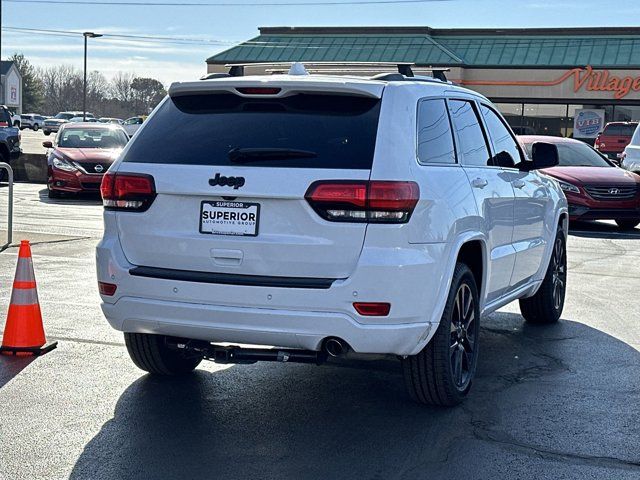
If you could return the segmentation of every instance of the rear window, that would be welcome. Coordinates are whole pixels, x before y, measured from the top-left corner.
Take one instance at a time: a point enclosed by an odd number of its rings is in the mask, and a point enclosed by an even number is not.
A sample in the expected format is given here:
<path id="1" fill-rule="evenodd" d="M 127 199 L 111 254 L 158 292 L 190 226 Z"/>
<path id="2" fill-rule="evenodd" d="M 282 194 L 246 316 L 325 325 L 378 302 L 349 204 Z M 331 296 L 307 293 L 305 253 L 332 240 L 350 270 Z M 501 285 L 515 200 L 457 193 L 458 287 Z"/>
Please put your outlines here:
<path id="1" fill-rule="evenodd" d="M 379 99 L 348 96 L 300 94 L 280 99 L 249 99 L 231 94 L 213 94 L 184 96 L 167 99 L 153 116 L 152 124 L 138 132 L 126 155 L 125 162 L 224 166 L 231 165 L 274 167 L 343 169 L 370 169 L 372 165 L 380 107 Z"/>
<path id="2" fill-rule="evenodd" d="M 603 132 L 604 135 L 617 136 L 627 136 L 631 137 L 634 133 L 638 124 L 614 124 L 612 125 L 607 125 Z"/>
<path id="3" fill-rule="evenodd" d="M 129 139 L 122 129 L 108 128 L 97 129 L 93 128 L 64 128 L 58 139 L 58 147 L 65 148 L 95 148 L 110 149 L 123 148 Z"/>

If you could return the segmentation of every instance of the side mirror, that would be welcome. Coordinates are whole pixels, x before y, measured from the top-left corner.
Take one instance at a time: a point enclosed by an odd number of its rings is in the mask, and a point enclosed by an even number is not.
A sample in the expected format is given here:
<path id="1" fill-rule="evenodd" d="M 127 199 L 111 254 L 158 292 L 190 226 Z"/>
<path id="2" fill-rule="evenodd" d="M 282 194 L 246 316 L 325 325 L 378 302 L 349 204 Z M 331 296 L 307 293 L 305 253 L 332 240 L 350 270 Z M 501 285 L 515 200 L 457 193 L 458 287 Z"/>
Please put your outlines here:
<path id="1" fill-rule="evenodd" d="M 525 170 L 536 170 L 553 167 L 559 165 L 559 156 L 557 146 L 551 143 L 537 142 L 532 145 L 532 162 L 521 162 L 526 165 Z"/>
<path id="2" fill-rule="evenodd" d="M 53 144 L 52 141 L 43 141 L 42 144 L 43 147 L 48 148 L 48 149 L 53 148 Z"/>

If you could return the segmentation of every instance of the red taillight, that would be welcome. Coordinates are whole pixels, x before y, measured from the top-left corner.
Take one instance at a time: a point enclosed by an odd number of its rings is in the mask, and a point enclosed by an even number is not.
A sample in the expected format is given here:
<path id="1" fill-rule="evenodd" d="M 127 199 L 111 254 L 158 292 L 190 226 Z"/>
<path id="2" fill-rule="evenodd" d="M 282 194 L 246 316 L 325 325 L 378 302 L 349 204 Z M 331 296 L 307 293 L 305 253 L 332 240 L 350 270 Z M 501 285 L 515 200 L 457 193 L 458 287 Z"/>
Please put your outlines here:
<path id="1" fill-rule="evenodd" d="M 595 140 L 594 144 L 594 148 L 597 149 L 601 146 L 600 141 L 601 143 L 600 135 L 598 135 Z"/>
<path id="2" fill-rule="evenodd" d="M 391 306 L 390 303 L 376 302 L 357 302 L 353 303 L 354 309 L 362 316 L 386 316 L 389 314 Z"/>
<path id="3" fill-rule="evenodd" d="M 404 223 L 408 221 L 419 199 L 419 187 L 415 182 L 395 181 L 320 181 L 312 183 L 305 196 L 308 202 L 320 216 L 331 221 L 362 222 L 391 223 Z"/>
<path id="4" fill-rule="evenodd" d="M 275 95 L 281 92 L 281 88 L 254 87 L 241 87 L 235 89 L 242 94 L 249 95 Z"/>
<path id="5" fill-rule="evenodd" d="M 98 282 L 99 290 L 100 294 L 107 296 L 113 296 L 115 293 L 117 289 L 117 285 L 109 283 L 102 282 Z"/>
<path id="6" fill-rule="evenodd" d="M 144 174 L 137 174 L 119 173 L 107 173 L 103 177 L 100 189 L 104 207 L 110 210 L 144 211 L 149 208 L 156 196 L 154 180 L 152 176 Z"/>

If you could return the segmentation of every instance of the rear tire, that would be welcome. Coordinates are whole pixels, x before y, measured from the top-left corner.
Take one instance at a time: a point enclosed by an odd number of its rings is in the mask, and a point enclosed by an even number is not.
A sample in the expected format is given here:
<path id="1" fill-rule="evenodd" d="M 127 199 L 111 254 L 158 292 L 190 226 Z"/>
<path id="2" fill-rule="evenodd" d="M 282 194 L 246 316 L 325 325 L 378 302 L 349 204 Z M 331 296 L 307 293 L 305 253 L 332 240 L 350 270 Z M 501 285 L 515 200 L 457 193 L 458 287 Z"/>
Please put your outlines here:
<path id="1" fill-rule="evenodd" d="M 48 136 L 52 133 L 49 131 L 45 130 L 43 131 L 44 135 Z"/>
<path id="2" fill-rule="evenodd" d="M 474 276 L 468 266 L 457 262 L 444 311 L 435 335 L 420 353 L 402 359 L 402 366 L 407 390 L 414 401 L 424 404 L 449 407 L 459 404 L 468 394 L 475 374 L 478 356 L 479 323 L 480 317 L 478 292 Z"/>
<path id="3" fill-rule="evenodd" d="M 566 242 L 563 230 L 559 228 L 556 234 L 552 253 L 544 280 L 535 295 L 529 298 L 519 299 L 521 313 L 526 321 L 533 324 L 550 324 L 555 323 L 560 319 L 563 309 L 565 298 L 567 274 Z"/>
<path id="4" fill-rule="evenodd" d="M 34 124 L 32 128 L 35 133 L 36 130 L 37 132 L 39 128 L 38 124 Z"/>
<path id="5" fill-rule="evenodd" d="M 618 219 L 617 218 L 616 223 L 619 227 L 620 228 L 624 230 L 632 230 L 637 226 L 640 224 L 640 219 Z"/>
<path id="6" fill-rule="evenodd" d="M 195 356 L 190 356 L 181 351 L 170 349 L 167 345 L 166 341 L 167 337 L 162 335 L 158 335 L 134 333 L 125 333 L 124 336 L 127 349 L 131 359 L 137 367 L 152 374 L 167 376 L 183 375 L 191 372 L 202 362 L 202 357 Z"/>

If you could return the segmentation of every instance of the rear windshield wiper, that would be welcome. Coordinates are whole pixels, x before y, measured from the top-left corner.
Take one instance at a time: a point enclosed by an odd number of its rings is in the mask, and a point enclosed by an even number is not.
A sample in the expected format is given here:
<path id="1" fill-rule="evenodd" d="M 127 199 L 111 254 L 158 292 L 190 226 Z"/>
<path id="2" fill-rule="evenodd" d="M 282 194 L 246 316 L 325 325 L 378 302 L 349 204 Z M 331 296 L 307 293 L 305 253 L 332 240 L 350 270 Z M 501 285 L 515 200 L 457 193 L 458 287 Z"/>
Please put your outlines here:
<path id="1" fill-rule="evenodd" d="M 234 148 L 228 151 L 228 157 L 231 162 L 240 163 L 244 162 L 278 160 L 296 158 L 317 158 L 317 153 L 310 151 L 296 149 L 282 148 Z"/>

